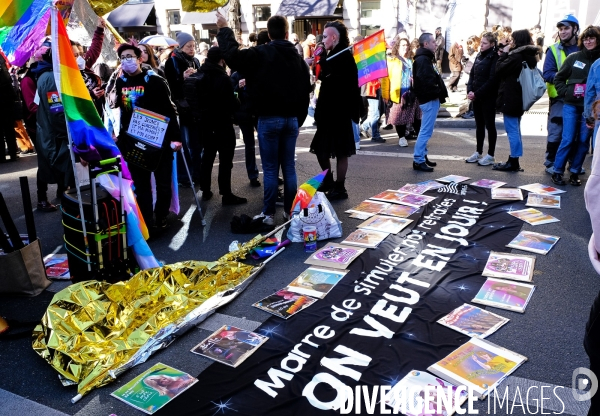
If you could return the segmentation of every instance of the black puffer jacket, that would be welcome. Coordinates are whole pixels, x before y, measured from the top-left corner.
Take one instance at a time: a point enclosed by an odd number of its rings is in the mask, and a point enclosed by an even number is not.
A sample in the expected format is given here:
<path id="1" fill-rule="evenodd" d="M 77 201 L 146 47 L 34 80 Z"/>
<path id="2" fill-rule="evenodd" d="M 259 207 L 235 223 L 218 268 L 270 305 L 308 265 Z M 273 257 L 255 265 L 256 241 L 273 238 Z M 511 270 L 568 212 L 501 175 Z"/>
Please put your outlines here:
<path id="1" fill-rule="evenodd" d="M 576 84 L 586 84 L 590 68 L 595 61 L 600 58 L 600 45 L 591 50 L 583 49 L 577 52 L 570 54 L 564 62 L 553 80 L 558 93 L 558 97 L 563 98 L 565 103 L 580 107 L 584 107 L 584 100 L 583 95 L 575 97 L 574 92 Z"/>
<path id="2" fill-rule="evenodd" d="M 536 57 L 537 53 L 537 48 L 533 45 L 526 45 L 514 49 L 503 55 L 499 58 L 496 64 L 496 77 L 499 83 L 498 97 L 496 103 L 497 109 L 507 116 L 520 117 L 524 114 L 523 108 L 522 89 L 518 79 L 522 69 L 522 62 L 526 62 L 529 68 L 535 68 L 537 61 Z"/>
<path id="3" fill-rule="evenodd" d="M 494 48 L 490 48 L 485 51 L 479 53 L 476 58 L 470 73 L 469 80 L 467 86 L 467 93 L 474 92 L 476 100 L 496 100 L 498 88 L 498 84 L 495 78 L 495 69 L 498 58 L 498 54 Z"/>
<path id="4" fill-rule="evenodd" d="M 416 52 L 413 65 L 413 89 L 420 104 L 424 104 L 435 99 L 439 99 L 440 103 L 444 103 L 445 99 L 448 95 L 446 87 L 441 77 L 434 68 L 434 54 L 430 50 L 423 48 L 419 48 Z"/>

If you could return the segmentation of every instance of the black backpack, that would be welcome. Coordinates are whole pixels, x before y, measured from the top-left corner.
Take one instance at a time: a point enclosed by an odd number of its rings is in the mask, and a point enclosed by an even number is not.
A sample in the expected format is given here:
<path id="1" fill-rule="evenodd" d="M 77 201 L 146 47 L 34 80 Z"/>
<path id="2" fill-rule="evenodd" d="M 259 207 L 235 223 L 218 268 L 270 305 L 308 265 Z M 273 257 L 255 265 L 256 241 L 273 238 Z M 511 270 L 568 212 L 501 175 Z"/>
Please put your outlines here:
<path id="1" fill-rule="evenodd" d="M 188 110 L 194 121 L 199 122 L 205 119 L 210 106 L 206 97 L 210 96 L 208 92 L 209 84 L 207 75 L 201 71 L 197 71 L 185 79 L 183 84 L 184 100 L 180 100 L 180 105 L 184 106 L 184 102 L 188 105 Z"/>

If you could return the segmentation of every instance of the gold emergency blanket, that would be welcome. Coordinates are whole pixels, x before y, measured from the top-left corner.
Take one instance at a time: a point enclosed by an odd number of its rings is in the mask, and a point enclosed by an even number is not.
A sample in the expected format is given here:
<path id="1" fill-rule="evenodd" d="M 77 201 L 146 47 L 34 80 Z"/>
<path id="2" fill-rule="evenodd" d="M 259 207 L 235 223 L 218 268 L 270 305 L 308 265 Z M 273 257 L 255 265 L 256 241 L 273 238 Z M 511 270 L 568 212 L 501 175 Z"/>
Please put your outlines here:
<path id="1" fill-rule="evenodd" d="M 200 12 L 202 13 L 214 11 L 221 7 L 225 6 L 230 0 L 182 0 L 182 10 L 186 12 Z"/>
<path id="2" fill-rule="evenodd" d="M 69 286 L 55 295 L 45 314 L 33 334 L 33 348 L 65 378 L 78 385 L 78 393 L 82 395 L 94 388 L 108 384 L 118 375 L 127 369 L 146 360 L 153 352 L 168 345 L 179 331 L 183 332 L 205 318 L 224 302 L 219 299 L 225 296 L 235 297 L 251 280 L 260 269 L 234 261 L 222 261 L 216 262 L 186 261 L 139 272 L 128 281 L 112 284 L 96 281 L 87 281 Z"/>

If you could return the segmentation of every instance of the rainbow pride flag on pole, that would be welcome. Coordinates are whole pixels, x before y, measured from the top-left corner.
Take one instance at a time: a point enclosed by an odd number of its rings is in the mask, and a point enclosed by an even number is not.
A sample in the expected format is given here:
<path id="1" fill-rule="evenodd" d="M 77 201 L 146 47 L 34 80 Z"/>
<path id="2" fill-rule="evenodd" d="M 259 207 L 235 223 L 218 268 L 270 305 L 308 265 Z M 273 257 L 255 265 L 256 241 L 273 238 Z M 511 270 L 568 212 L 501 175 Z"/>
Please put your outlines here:
<path id="1" fill-rule="evenodd" d="M 54 76 L 63 106 L 71 145 L 75 145 L 79 149 L 88 149 L 94 147 L 103 159 L 112 158 L 121 154 L 102 122 L 78 68 L 65 27 L 63 19 L 59 18 L 59 11 L 52 7 L 51 12 L 52 42 L 52 52 Z M 148 237 L 148 231 L 134 196 L 131 178 L 125 162 L 123 160 L 124 193 L 122 202 L 126 212 L 127 234 L 128 244 L 132 247 L 140 268 L 144 269 L 160 266 L 145 241 Z M 111 186 L 108 182 L 119 181 L 115 177 L 111 179 L 103 175 L 98 178 L 112 196 L 120 199 L 118 183 Z"/>
<path id="2" fill-rule="evenodd" d="M 380 30 L 372 35 L 356 43 L 353 47 L 353 55 L 358 68 L 359 87 L 371 81 L 388 76 L 386 56 L 386 45 L 384 35 L 384 30 Z"/>

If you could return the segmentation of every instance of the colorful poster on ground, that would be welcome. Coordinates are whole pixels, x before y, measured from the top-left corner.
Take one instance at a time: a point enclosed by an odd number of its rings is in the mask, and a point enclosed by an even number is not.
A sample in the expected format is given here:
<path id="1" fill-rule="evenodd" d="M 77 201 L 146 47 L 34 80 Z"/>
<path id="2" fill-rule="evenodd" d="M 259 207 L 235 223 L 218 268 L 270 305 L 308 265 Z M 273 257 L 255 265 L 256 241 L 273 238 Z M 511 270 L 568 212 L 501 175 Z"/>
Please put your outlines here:
<path id="1" fill-rule="evenodd" d="M 348 273 L 324 298 L 286 321 L 274 315 L 253 331 L 271 338 L 237 369 L 221 365 L 212 365 L 203 371 L 198 383 L 169 405 L 174 414 L 214 414 L 216 405 L 227 404 L 221 413 L 225 416 L 255 415 L 281 416 L 283 409 L 292 409 L 295 415 L 340 415 L 340 408 L 336 407 L 337 388 L 365 388 L 371 396 L 376 386 L 394 386 L 414 369 L 426 369 L 434 363 L 443 359 L 465 343 L 466 335 L 441 325 L 437 321 L 473 298 L 487 278 L 480 276 L 491 251 L 501 251 L 519 232 L 523 222 L 506 214 L 508 207 L 524 205 L 513 201 L 491 200 L 489 190 L 462 184 L 424 193 L 437 196 L 436 201 L 422 208 L 422 213 L 413 215 L 414 222 L 399 234 L 391 235 L 376 248 L 367 250 L 348 265 Z M 366 414 L 364 399 L 361 403 L 361 414 Z M 375 403 L 381 401 L 378 393 Z"/>
<path id="2" fill-rule="evenodd" d="M 316 298 L 323 299 L 340 281 L 347 273 L 347 270 L 336 270 L 314 267 L 310 267 L 303 272 L 295 279 L 290 283 L 286 289 L 290 291 L 311 296 Z"/>
<path id="3" fill-rule="evenodd" d="M 471 337 L 485 338 L 498 330 L 502 326 L 510 320 L 490 312 L 473 305 L 465 304 L 454 310 L 449 314 L 437 321 L 441 324 Z"/>
<path id="4" fill-rule="evenodd" d="M 548 253 L 553 246 L 557 243 L 560 238 L 561 237 L 528 231 L 521 231 L 506 247 L 532 252 L 544 255 Z"/>
<path id="5" fill-rule="evenodd" d="M 67 254 L 51 254 L 44 257 L 44 262 L 47 276 L 52 279 L 63 280 L 70 280 L 70 275 Z"/>
<path id="6" fill-rule="evenodd" d="M 557 195 L 529 193 L 526 205 L 528 206 L 545 208 L 560 209 L 561 201 L 561 197 Z"/>
<path id="7" fill-rule="evenodd" d="M 358 227 L 363 229 L 370 230 L 378 231 L 387 233 L 396 234 L 409 225 L 413 221 L 408 219 L 381 215 L 377 215 L 360 224 Z"/>
<path id="8" fill-rule="evenodd" d="M 287 319 L 292 316 L 311 305 L 318 300 L 309 296 L 296 293 L 283 289 L 273 294 L 268 296 L 261 300 L 253 304 L 253 306 L 285 319 Z"/>
<path id="9" fill-rule="evenodd" d="M 389 233 L 359 228 L 351 233 L 348 237 L 342 241 L 342 244 L 360 246 L 358 247 L 375 248 L 384 240 L 389 236 Z"/>
<path id="10" fill-rule="evenodd" d="M 358 256 L 364 252 L 364 248 L 345 246 L 334 243 L 327 243 L 324 247 L 311 255 L 304 263 L 309 264 L 339 269 L 346 269 Z"/>
<path id="11" fill-rule="evenodd" d="M 514 211 L 510 211 L 509 214 L 514 216 L 526 222 L 531 225 L 539 225 L 556 222 L 560 220 L 550 215 L 546 214 L 536 209 L 532 208 L 528 208 L 522 210 Z"/>
<path id="12" fill-rule="evenodd" d="M 180 371 L 162 363 L 157 363 L 149 369 L 115 391 L 110 395 L 147 414 L 153 414 L 179 395 L 196 383 L 199 380 L 184 372 Z"/>
<path id="13" fill-rule="evenodd" d="M 550 186 L 545 185 L 538 183 L 533 184 L 525 185 L 518 187 L 521 189 L 526 190 L 533 193 L 544 194 L 556 195 L 561 193 L 565 193 L 566 191 Z"/>
<path id="14" fill-rule="evenodd" d="M 494 307 L 523 313 L 535 289 L 534 285 L 493 278 L 488 278 L 475 297 L 472 302 L 486 305 Z"/>
<path id="15" fill-rule="evenodd" d="M 224 325 L 195 347 L 190 351 L 195 354 L 201 355 L 232 367 L 237 367 L 263 344 L 270 338 L 256 333 L 231 326 Z"/>
<path id="16" fill-rule="evenodd" d="M 482 274 L 483 276 L 501 278 L 529 282 L 532 280 L 535 262 L 535 256 L 496 252 L 491 252 Z"/>

